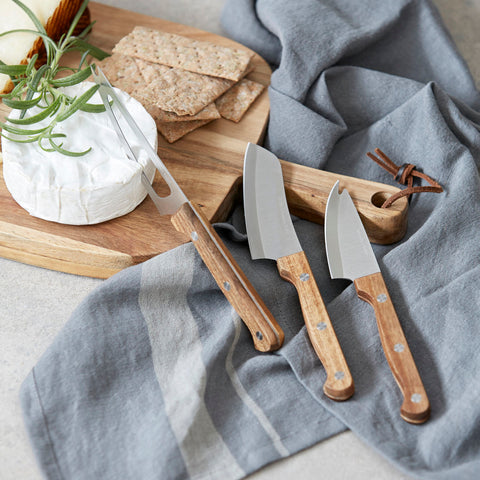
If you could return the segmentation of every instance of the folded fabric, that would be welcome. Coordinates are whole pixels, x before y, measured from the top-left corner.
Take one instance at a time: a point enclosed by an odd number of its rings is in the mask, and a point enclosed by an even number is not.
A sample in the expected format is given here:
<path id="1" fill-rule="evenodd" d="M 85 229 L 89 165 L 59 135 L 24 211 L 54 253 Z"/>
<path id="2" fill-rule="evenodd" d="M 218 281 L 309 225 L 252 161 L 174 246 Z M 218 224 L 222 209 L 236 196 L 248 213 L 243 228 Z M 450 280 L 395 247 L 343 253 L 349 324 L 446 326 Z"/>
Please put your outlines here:
<path id="1" fill-rule="evenodd" d="M 79 306 L 58 337 L 23 384 L 22 403 L 27 425 L 42 469 L 48 479 L 88 479 L 241 478 L 264 464 L 286 456 L 344 429 L 343 424 L 332 416 L 306 392 L 281 354 L 262 354 L 254 350 L 249 333 L 217 287 L 210 273 L 202 263 L 193 246 L 189 244 L 177 248 L 142 265 L 128 269 L 105 282 Z M 288 285 L 278 280 L 278 318 L 287 315 L 300 319 L 288 303 L 293 304 Z M 307 355 L 304 360 L 320 371 L 314 355 Z M 249 263 L 247 256 L 243 255 L 241 264 Z"/>
<path id="2" fill-rule="evenodd" d="M 294 287 L 280 279 L 274 261 L 251 261 L 246 243 L 242 207 L 238 206 L 228 223 L 217 226 L 220 235 L 287 335 L 282 349 L 269 355 L 255 351 L 248 332 L 189 243 L 112 277 L 86 298 L 22 385 L 21 400 L 30 437 L 45 476 L 52 479 L 145 479 L 182 478 L 237 479 L 348 428 L 404 471 L 418 478 L 473 479 L 480 472 L 479 335 L 480 229 L 480 131 L 480 97 L 466 66 L 448 36 L 435 9 L 428 1 L 280 0 L 227 0 L 222 23 L 232 37 L 259 52 L 274 68 L 270 90 L 271 114 L 266 145 L 282 159 L 335 172 L 392 184 L 395 180 L 364 155 L 378 146 L 398 164 L 413 163 L 445 188 L 442 194 L 421 193 L 411 199 L 406 236 L 395 245 L 373 246 L 431 403 L 431 419 L 417 427 L 400 419 L 401 395 L 385 360 L 371 306 L 359 300 L 350 282 L 330 279 L 324 251 L 322 226 L 295 218 L 295 227 L 317 281 L 355 381 L 356 394 L 344 403 L 331 402 L 321 391 L 326 375 L 308 340 Z"/>

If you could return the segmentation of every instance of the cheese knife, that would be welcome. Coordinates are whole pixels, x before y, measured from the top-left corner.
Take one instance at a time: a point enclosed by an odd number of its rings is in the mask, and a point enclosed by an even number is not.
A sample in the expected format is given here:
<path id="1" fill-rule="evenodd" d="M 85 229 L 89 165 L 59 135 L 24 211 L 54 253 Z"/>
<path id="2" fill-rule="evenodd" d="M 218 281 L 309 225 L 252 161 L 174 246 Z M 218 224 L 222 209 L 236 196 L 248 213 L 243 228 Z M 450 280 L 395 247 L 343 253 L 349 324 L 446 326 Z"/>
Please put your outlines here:
<path id="1" fill-rule="evenodd" d="M 329 398 L 340 401 L 348 399 L 354 392 L 353 380 L 306 256 L 299 242 L 288 210 L 280 162 L 272 152 L 250 142 L 247 147 L 244 159 L 243 186 L 245 217 L 249 245 L 252 259 L 265 258 L 275 260 L 281 277 L 294 285 L 298 294 L 308 334 L 313 347 L 327 373 L 327 378 L 322 389 Z"/>
<path id="2" fill-rule="evenodd" d="M 284 337 L 283 332 L 266 306 L 202 212 L 186 196 L 149 143 L 121 100 L 99 67 L 92 67 L 93 78 L 99 87 L 98 91 L 114 128 L 127 156 L 134 161 L 138 161 L 137 154 L 130 146 L 125 134 L 126 127 L 136 136 L 170 189 L 170 194 L 162 198 L 156 193 L 143 171 L 140 179 L 146 190 L 161 215 L 171 215 L 171 221 L 175 229 L 191 240 L 225 296 L 249 329 L 256 349 L 263 352 L 275 350 L 281 347 Z"/>
<path id="3" fill-rule="evenodd" d="M 429 418 L 430 408 L 429 401 L 412 355 L 386 286 L 369 240 L 354 204 L 346 188 L 339 194 L 339 181 L 337 181 L 330 192 L 327 202 L 324 228 L 327 258 L 331 277 L 349 279 L 353 281 L 359 298 L 370 304 L 374 308 L 380 338 L 386 358 L 396 381 L 403 395 L 403 402 L 400 409 L 400 415 L 407 422 L 417 424 L 425 422 Z"/>

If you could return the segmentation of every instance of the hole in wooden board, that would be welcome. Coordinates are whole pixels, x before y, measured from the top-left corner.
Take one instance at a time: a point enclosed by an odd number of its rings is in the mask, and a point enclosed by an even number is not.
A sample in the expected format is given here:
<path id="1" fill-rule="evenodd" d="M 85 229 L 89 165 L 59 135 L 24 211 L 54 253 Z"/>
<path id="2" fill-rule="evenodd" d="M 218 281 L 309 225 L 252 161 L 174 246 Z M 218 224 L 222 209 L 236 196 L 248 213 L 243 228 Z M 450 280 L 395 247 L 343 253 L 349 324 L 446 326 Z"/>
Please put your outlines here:
<path id="1" fill-rule="evenodd" d="M 383 204 L 383 203 L 392 195 L 387 192 L 376 192 L 371 198 L 371 203 L 375 206 L 379 208 L 381 208 Z"/>

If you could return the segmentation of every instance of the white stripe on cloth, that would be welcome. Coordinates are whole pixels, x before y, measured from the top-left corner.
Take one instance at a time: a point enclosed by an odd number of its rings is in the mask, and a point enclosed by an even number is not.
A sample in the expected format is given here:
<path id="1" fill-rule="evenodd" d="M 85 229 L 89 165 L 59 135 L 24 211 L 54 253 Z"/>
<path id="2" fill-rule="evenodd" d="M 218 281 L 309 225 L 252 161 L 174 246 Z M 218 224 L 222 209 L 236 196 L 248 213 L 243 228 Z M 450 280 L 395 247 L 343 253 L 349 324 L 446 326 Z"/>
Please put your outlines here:
<path id="1" fill-rule="evenodd" d="M 204 398 L 206 379 L 206 370 L 201 355 L 201 344 L 196 323 L 188 306 L 186 296 L 192 281 L 195 258 L 194 251 L 189 245 L 184 245 L 162 255 L 162 268 L 156 268 L 157 262 L 153 261 L 147 262 L 143 265 L 141 289 L 139 296 L 140 307 L 147 324 L 151 345 L 155 373 L 162 392 L 166 412 L 188 472 L 191 478 L 213 479 L 238 478 L 244 477 L 245 473 L 231 453 L 214 425 L 205 405 Z M 164 255 L 173 255 L 172 261 L 165 261 Z M 166 269 L 165 265 L 171 265 L 172 269 Z M 180 264 L 182 268 L 173 268 Z"/>
<path id="2" fill-rule="evenodd" d="M 250 410 L 257 419 L 266 433 L 271 439 L 275 448 L 282 457 L 287 457 L 289 454 L 288 450 L 282 442 L 279 435 L 261 408 L 252 398 L 244 388 L 236 371 L 233 365 L 233 353 L 240 336 L 242 325 L 242 321 L 238 315 L 234 310 L 233 315 L 233 320 L 235 327 L 235 336 L 226 358 L 226 371 L 237 394 L 243 402 Z"/>

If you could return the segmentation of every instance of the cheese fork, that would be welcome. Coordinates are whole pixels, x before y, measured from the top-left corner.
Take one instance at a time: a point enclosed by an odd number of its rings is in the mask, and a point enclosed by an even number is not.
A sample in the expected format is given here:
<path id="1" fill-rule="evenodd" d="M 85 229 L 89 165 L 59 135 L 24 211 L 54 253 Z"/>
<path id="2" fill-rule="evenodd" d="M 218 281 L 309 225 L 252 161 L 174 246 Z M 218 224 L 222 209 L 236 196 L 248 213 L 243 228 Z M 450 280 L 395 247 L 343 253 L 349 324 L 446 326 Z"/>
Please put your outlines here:
<path id="1" fill-rule="evenodd" d="M 99 67 L 92 67 L 92 74 L 107 113 L 128 158 L 138 162 L 137 155 L 130 145 L 114 110 L 117 110 L 137 139 L 169 187 L 171 193 L 163 198 L 156 193 L 145 174 L 142 171 L 141 182 L 161 215 L 171 215 L 171 221 L 175 229 L 191 240 L 224 295 L 242 319 L 252 335 L 254 346 L 257 350 L 265 352 L 276 350 L 283 345 L 284 333 L 264 303 L 221 240 L 206 217 L 186 196 L 155 151 L 151 146 L 119 97 Z"/>

